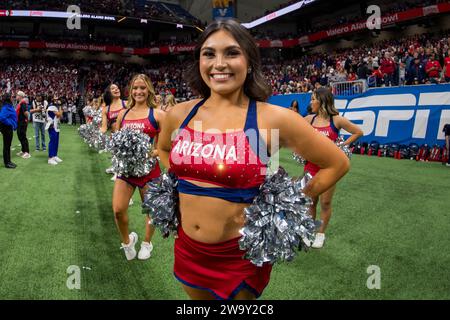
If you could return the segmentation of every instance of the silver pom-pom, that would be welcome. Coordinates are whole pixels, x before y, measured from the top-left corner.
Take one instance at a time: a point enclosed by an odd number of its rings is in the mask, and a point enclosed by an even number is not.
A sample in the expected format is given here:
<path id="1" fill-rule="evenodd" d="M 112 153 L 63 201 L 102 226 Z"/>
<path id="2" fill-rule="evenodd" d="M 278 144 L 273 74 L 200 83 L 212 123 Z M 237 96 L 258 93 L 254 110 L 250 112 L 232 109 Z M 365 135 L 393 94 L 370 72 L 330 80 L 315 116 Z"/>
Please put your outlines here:
<path id="1" fill-rule="evenodd" d="M 102 122 L 102 110 L 100 109 L 96 110 L 93 110 L 91 114 L 92 118 L 92 124 L 95 125 L 98 129 L 101 126 Z"/>
<path id="2" fill-rule="evenodd" d="M 243 235 L 239 241 L 240 249 L 246 251 L 244 258 L 248 259 L 257 266 L 261 266 L 265 263 L 273 263 L 284 260 L 291 261 L 299 249 L 306 249 L 310 247 L 315 238 L 315 223 L 308 211 L 313 201 L 302 192 L 306 184 L 312 177 L 308 174 L 301 179 L 293 180 L 281 166 L 273 175 L 267 177 L 265 182 L 261 185 L 259 194 L 254 200 L 251 206 L 245 209 L 246 224 L 239 232 Z"/>
<path id="3" fill-rule="evenodd" d="M 344 144 L 345 142 L 345 138 L 344 140 L 343 136 L 339 136 L 335 143 L 346 155 L 349 159 L 351 159 L 352 153 L 349 147 L 349 146 Z"/>
<path id="4" fill-rule="evenodd" d="M 345 145 L 345 139 L 342 137 L 344 136 L 339 136 L 335 142 L 335 143 L 339 149 L 341 149 L 349 159 L 351 159 L 352 153 L 348 145 Z M 305 165 L 307 161 L 301 156 L 298 154 L 294 152 L 292 154 L 293 159 L 297 162 L 302 165 Z"/>
<path id="5" fill-rule="evenodd" d="M 164 174 L 158 178 L 147 183 L 148 188 L 145 192 L 142 207 L 142 213 L 150 215 L 152 224 L 159 228 L 164 238 L 168 237 L 171 233 L 175 236 L 177 236 L 177 230 L 179 223 L 177 215 L 178 213 L 178 201 L 177 180 L 173 174 Z"/>
<path id="6" fill-rule="evenodd" d="M 99 130 L 96 130 L 93 134 L 91 138 L 91 142 L 90 145 L 96 150 L 100 152 L 101 151 L 106 151 L 109 140 L 109 136 L 103 133 Z"/>
<path id="7" fill-rule="evenodd" d="M 87 124 L 82 124 L 78 129 L 79 134 L 82 139 L 86 142 L 87 141 L 88 133 L 89 128 Z"/>
<path id="8" fill-rule="evenodd" d="M 107 149 L 112 153 L 112 167 L 114 172 L 121 176 L 130 177 L 141 177 L 147 175 L 155 166 L 157 162 L 156 158 L 150 156 L 153 147 L 149 136 L 139 131 L 127 129 L 122 129 L 111 135 L 111 138 L 108 142 Z"/>
<path id="9" fill-rule="evenodd" d="M 93 115 L 94 109 L 90 106 L 85 106 L 83 109 L 83 114 L 87 117 L 92 117 Z"/>
<path id="10" fill-rule="evenodd" d="M 292 154 L 293 159 L 297 162 L 302 165 L 305 165 L 306 164 L 306 160 L 298 154 L 294 152 Z"/>

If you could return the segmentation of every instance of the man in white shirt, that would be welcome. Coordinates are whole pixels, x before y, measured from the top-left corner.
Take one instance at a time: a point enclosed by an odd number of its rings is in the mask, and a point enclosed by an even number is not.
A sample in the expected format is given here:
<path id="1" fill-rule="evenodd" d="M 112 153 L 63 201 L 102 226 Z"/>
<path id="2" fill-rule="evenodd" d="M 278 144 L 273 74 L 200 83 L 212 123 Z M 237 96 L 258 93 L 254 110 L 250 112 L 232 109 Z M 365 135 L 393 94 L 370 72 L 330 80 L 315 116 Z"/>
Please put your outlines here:
<path id="1" fill-rule="evenodd" d="M 40 93 L 32 103 L 32 108 L 30 111 L 32 114 L 33 125 L 35 133 L 35 138 L 36 152 L 41 150 L 39 142 L 40 138 L 41 140 L 42 151 L 46 151 L 45 133 L 46 113 L 48 105 L 47 101 L 43 99 L 43 97 Z"/>

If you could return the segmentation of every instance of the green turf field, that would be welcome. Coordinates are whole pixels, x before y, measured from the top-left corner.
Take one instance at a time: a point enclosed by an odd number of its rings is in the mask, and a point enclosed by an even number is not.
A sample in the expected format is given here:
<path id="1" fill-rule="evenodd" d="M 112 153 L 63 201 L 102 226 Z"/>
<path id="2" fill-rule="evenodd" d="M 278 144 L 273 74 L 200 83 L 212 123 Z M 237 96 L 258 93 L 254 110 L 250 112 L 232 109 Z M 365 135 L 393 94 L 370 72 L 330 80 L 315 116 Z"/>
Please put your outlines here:
<path id="1" fill-rule="evenodd" d="M 153 240 L 155 248 L 151 259 L 144 262 L 137 260 L 127 262 L 122 251 L 111 208 L 111 196 L 113 183 L 104 171 L 109 165 L 108 155 L 95 153 L 80 139 L 75 127 L 62 126 L 59 156 L 65 162 L 54 167 L 47 164 L 47 153 L 34 151 L 33 127 L 28 128 L 32 158 L 25 160 L 15 156 L 20 149 L 16 134 L 13 143 L 12 161 L 19 166 L 13 171 L 0 166 L 0 299 L 184 299 L 188 298 L 172 275 L 173 255 L 173 239 L 164 239 L 157 233 Z M 271 281 L 260 299 L 450 299 L 450 169 L 439 164 L 363 156 L 353 156 L 351 172 L 339 183 L 334 199 L 334 211 L 327 234 L 327 240 L 323 249 L 300 253 L 293 262 L 274 265 Z M 136 230 L 141 239 L 144 233 L 144 218 L 140 211 L 138 191 L 134 197 L 135 204 L 130 208 L 130 230 Z M 81 289 L 69 289 L 66 284 L 69 266 L 79 266 L 81 274 Z M 380 289 L 367 289 L 368 266 L 379 266 L 381 274 Z M 292 161 L 288 152 L 281 152 L 281 162 L 292 175 L 299 175 L 302 169 Z"/>

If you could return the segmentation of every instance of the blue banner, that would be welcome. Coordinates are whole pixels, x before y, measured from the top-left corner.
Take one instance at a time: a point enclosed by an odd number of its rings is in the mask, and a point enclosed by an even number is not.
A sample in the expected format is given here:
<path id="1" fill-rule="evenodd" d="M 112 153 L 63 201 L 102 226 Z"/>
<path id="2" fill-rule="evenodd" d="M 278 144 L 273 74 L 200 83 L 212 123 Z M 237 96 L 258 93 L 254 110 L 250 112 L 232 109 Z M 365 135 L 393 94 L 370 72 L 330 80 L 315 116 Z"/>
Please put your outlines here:
<path id="1" fill-rule="evenodd" d="M 370 89 L 361 95 L 349 97 L 335 96 L 335 104 L 341 114 L 359 126 L 365 134 L 359 141 L 364 142 L 378 141 L 383 144 L 391 143 L 408 144 L 412 143 L 433 145 L 437 144 L 441 145 L 445 143 L 443 128 L 446 123 L 450 123 L 450 84 L 392 87 Z M 300 113 L 304 116 L 310 100 L 311 93 L 297 94 L 273 96 L 269 99 L 270 103 L 288 108 L 293 100 L 298 100 Z M 345 131 L 341 131 L 343 135 L 349 134 Z"/>
<path id="2" fill-rule="evenodd" d="M 213 13 L 213 19 L 224 18 L 235 18 L 235 1 L 231 0 L 213 0 L 212 2 L 213 10 L 212 15 Z"/>

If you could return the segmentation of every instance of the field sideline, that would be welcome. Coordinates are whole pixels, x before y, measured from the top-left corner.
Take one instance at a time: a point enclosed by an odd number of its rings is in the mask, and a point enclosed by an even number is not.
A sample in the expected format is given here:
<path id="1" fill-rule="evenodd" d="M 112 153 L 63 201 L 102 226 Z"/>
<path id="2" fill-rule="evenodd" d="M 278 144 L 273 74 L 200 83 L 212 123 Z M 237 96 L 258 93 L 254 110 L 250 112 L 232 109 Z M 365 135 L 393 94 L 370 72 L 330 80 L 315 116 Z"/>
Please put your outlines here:
<path id="1" fill-rule="evenodd" d="M 137 260 L 127 262 L 122 251 L 111 208 L 112 182 L 104 170 L 110 165 L 108 155 L 95 152 L 82 142 L 75 127 L 62 125 L 59 156 L 65 161 L 56 167 L 47 165 L 47 153 L 34 151 L 34 129 L 29 125 L 28 134 L 32 158 L 25 160 L 15 156 L 20 149 L 16 133 L 14 135 L 12 159 L 18 166 L 14 171 L 0 167 L 0 284 L 0 299 L 188 299 L 173 275 L 173 239 L 162 239 L 158 231 L 153 240 L 155 248 L 151 259 L 144 262 Z M 430 163 L 353 155 L 351 172 L 339 182 L 333 204 L 333 214 L 324 248 L 300 253 L 293 262 L 276 264 L 273 269 L 271 281 L 260 299 L 450 299 L 450 169 L 438 163 Z M 142 240 L 144 232 L 144 217 L 140 212 L 140 199 L 137 191 L 130 212 L 130 230 L 135 230 Z M 70 290 L 66 285 L 68 266 L 78 266 L 81 271 L 81 289 Z M 381 288 L 369 290 L 366 285 L 368 266 L 379 266 L 381 273 Z M 281 164 L 293 175 L 298 176 L 302 170 L 291 158 L 289 151 L 282 151 L 280 155 Z M 0 151 L 3 146 L 0 137 Z"/>

